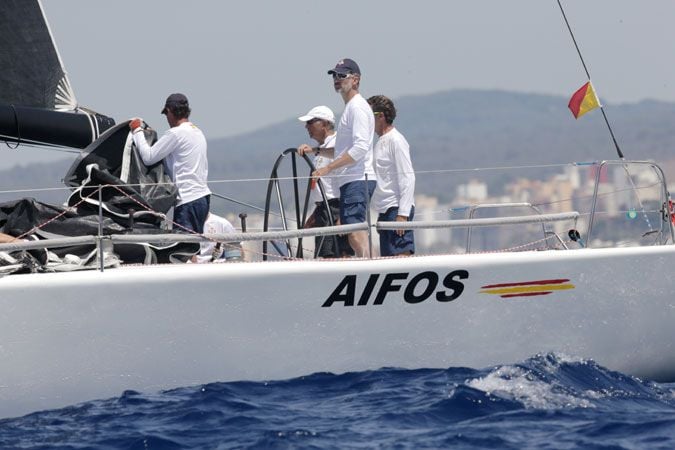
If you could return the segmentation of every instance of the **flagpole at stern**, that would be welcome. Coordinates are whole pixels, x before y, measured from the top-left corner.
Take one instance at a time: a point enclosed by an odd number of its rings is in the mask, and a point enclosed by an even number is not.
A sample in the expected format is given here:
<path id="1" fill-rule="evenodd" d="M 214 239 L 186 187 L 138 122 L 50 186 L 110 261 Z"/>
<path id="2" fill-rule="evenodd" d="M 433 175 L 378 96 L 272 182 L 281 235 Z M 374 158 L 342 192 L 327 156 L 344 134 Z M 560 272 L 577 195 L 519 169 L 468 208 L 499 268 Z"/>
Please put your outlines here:
<path id="1" fill-rule="evenodd" d="M 560 0 L 556 0 L 558 4 L 567 27 L 574 44 L 588 80 L 591 84 L 591 77 L 576 40 L 570 25 L 563 8 Z M 603 105 L 599 101 L 598 103 L 599 107 L 602 113 L 604 119 L 609 131 L 611 137 L 616 149 L 619 158 L 623 160 L 624 156 L 619 146 L 605 112 Z M 596 97 L 598 92 L 594 90 Z"/>

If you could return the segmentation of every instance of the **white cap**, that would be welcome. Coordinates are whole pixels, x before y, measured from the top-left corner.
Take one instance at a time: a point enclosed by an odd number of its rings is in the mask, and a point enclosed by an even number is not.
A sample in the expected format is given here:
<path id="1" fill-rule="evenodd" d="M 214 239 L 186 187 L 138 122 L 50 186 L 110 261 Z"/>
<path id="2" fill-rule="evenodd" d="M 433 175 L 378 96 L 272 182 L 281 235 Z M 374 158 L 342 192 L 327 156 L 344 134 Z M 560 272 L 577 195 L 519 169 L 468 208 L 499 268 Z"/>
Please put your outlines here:
<path id="1" fill-rule="evenodd" d="M 305 115 L 298 118 L 301 122 L 306 122 L 316 118 L 317 119 L 325 120 L 335 125 L 335 118 L 334 114 L 331 109 L 326 106 L 321 105 L 313 108 Z"/>

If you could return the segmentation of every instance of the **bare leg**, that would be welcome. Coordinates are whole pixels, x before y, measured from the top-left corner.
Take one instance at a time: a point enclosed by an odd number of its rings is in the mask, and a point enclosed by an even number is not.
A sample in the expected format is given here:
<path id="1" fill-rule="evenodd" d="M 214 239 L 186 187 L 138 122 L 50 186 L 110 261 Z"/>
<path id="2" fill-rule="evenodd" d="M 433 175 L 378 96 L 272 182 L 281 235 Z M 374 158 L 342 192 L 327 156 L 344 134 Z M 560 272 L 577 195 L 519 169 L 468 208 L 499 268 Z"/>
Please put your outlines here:
<path id="1" fill-rule="evenodd" d="M 0 233 L 0 243 L 5 243 L 20 242 L 18 239 L 13 236 L 4 233 Z"/>
<path id="2" fill-rule="evenodd" d="M 369 255 L 368 235 L 366 231 L 356 231 L 348 235 L 348 240 L 350 245 L 355 252 L 355 256 L 360 257 L 368 257 Z"/>

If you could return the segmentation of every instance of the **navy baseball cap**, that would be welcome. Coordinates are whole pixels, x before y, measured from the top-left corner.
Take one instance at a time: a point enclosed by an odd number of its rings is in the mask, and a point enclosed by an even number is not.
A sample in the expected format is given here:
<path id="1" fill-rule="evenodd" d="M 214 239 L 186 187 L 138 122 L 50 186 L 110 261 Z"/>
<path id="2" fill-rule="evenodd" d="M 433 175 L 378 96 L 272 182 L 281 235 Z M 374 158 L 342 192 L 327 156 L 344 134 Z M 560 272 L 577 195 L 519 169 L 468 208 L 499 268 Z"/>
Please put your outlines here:
<path id="1" fill-rule="evenodd" d="M 329 75 L 338 74 L 347 74 L 351 73 L 361 75 L 360 69 L 358 65 L 355 61 L 351 59 L 346 58 L 338 61 L 335 67 L 327 72 Z"/>
<path id="2" fill-rule="evenodd" d="M 165 105 L 160 114 L 165 114 L 168 109 L 173 110 L 177 107 L 189 107 L 188 101 L 187 97 L 183 94 L 179 93 L 170 94 L 166 100 Z"/>

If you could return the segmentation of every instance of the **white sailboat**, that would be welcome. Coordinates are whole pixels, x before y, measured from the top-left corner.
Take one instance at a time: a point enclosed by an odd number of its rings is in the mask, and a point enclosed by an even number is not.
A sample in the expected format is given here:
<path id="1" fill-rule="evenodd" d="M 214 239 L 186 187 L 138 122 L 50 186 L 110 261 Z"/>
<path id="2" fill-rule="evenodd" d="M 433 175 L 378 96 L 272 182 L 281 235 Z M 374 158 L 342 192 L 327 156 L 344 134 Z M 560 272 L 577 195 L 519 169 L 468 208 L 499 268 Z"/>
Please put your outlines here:
<path id="1" fill-rule="evenodd" d="M 101 181 L 82 189 L 75 206 L 90 199 L 102 226 L 86 236 L 56 236 L 44 220 L 32 232 L 42 240 L 0 244 L 0 250 L 21 267 L 17 254 L 29 250 L 90 245 L 93 269 L 15 274 L 9 258 L 0 282 L 0 416 L 15 415 L 118 394 L 127 389 L 149 391 L 216 381 L 280 379 L 319 371 L 342 372 L 392 366 L 408 368 L 462 366 L 480 367 L 521 360 L 540 352 L 556 351 L 593 360 L 618 371 L 659 380 L 675 380 L 675 303 L 669 269 L 675 265 L 674 230 L 665 176 L 652 162 L 613 161 L 593 163 L 592 194 L 583 202 L 568 198 L 566 210 L 544 211 L 523 203 L 471 204 L 463 218 L 412 222 L 414 229 L 456 230 L 463 248 L 442 248 L 432 254 L 409 257 L 326 260 L 305 259 L 297 252 L 304 246 L 297 238 L 359 228 L 372 233 L 396 224 L 375 223 L 301 230 L 283 230 L 199 236 L 151 233 L 152 219 L 134 233 L 121 232 L 112 221 L 106 229 L 103 222 L 118 213 L 132 221 L 140 215 L 104 202 Z M 203 240 L 255 242 L 260 254 L 260 242 L 284 241 L 279 260 L 205 264 L 139 264 L 105 267 L 106 258 L 137 243 L 146 255 L 177 242 L 197 242 Z M 119 139 L 120 164 L 131 164 L 124 123 L 104 133 L 98 143 Z M 518 242 L 486 251 L 479 244 L 501 234 L 495 229 L 518 226 Z M 623 189 L 603 182 L 609 171 L 623 178 Z M 140 193 L 126 190 L 120 196 L 128 200 Z M 501 214 L 479 215 L 488 209 Z"/>

